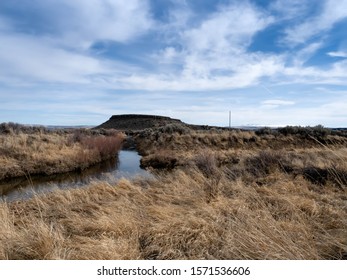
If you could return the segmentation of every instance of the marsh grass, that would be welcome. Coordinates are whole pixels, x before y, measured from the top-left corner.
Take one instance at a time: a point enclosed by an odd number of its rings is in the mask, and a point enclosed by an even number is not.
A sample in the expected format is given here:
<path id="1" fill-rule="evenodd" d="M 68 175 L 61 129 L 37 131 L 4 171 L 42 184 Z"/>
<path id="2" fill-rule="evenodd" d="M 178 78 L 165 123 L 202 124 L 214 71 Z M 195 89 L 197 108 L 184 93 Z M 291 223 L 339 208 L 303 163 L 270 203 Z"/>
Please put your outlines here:
<path id="1" fill-rule="evenodd" d="M 189 131 L 171 128 L 146 131 L 134 136 L 140 150 L 144 154 L 143 161 L 164 163 L 174 159 L 177 164 L 167 172 L 159 172 L 151 179 L 139 178 L 131 181 L 123 179 L 117 182 L 97 181 L 82 189 L 60 190 L 24 201 L 0 202 L 0 259 L 345 259 L 347 254 L 347 197 L 346 172 L 347 152 L 344 138 L 335 139 L 331 134 L 325 135 L 331 144 L 313 141 L 310 137 L 301 142 L 296 134 L 278 135 L 267 133 L 257 135 L 253 132 L 203 131 Z M 325 175 L 325 181 L 312 180 L 306 176 L 311 172 Z M 83 137 L 69 145 L 78 147 L 83 141 Z"/>
<path id="2" fill-rule="evenodd" d="M 294 179 L 284 173 L 277 173 L 268 179 L 268 184 L 262 187 L 247 185 L 241 180 L 231 180 L 221 171 L 219 182 L 214 182 L 197 168 L 192 167 L 184 170 L 179 169 L 155 179 L 131 181 L 123 179 L 115 185 L 97 181 L 87 188 L 56 192 L 40 196 L 27 201 L 0 204 L 0 215 L 3 225 L 0 229 L 0 258 L 5 259 L 341 259 L 347 248 L 347 225 L 346 192 L 327 186 L 318 192 L 310 189 L 311 183 L 301 177 Z M 212 197 L 210 191 L 205 187 L 210 184 L 217 190 Z"/>
<path id="3" fill-rule="evenodd" d="M 114 132 L 104 135 L 96 132 L 84 131 L 51 131 L 40 129 L 27 131 L 28 128 L 22 130 L 19 128 L 14 129 L 11 125 L 7 133 L 0 133 L 0 180 L 7 178 L 37 174 L 44 174 L 48 175 L 56 173 L 61 173 L 79 169 L 83 169 L 108 158 L 115 155 L 120 148 L 125 136 L 121 133 Z"/>

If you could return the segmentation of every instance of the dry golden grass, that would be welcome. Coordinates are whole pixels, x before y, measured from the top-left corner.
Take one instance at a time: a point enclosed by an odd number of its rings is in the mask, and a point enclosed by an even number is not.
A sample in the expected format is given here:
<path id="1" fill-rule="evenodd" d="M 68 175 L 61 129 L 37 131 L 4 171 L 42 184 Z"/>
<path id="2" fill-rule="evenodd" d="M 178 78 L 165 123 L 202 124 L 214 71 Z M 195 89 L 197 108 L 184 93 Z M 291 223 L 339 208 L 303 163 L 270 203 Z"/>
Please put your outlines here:
<path id="1" fill-rule="evenodd" d="M 265 134 L 260 134 L 254 131 L 230 130 L 232 131 L 215 129 L 205 130 L 191 130 L 187 129 L 183 131 L 179 130 L 166 134 L 165 129 L 149 129 L 136 133 L 135 138 L 139 152 L 144 155 L 153 154 L 162 149 L 178 152 L 182 151 L 187 152 L 195 152 L 204 148 L 208 148 L 217 151 L 234 149 L 250 150 L 254 150 L 270 149 L 275 150 L 284 148 L 288 149 L 306 149 L 323 145 L 345 147 L 347 143 L 347 137 L 340 135 L 327 135 L 319 137 L 315 135 L 306 134 L 302 134 L 285 135 L 281 133 Z"/>
<path id="2" fill-rule="evenodd" d="M 25 133 L 20 131 L 4 134 L 0 134 L 0 179 L 22 176 L 28 176 L 32 174 L 50 174 L 66 172 L 78 169 L 83 169 L 114 155 L 120 148 L 124 135 L 120 133 L 116 133 L 109 135 L 95 135 L 79 132 L 73 132 L 65 133 L 61 131 L 54 132 L 44 131 L 39 131 L 35 133 Z"/>
<path id="3" fill-rule="evenodd" d="M 347 251 L 347 196 L 346 189 L 338 189 L 331 185 L 317 189 L 312 187 L 312 183 L 299 176 L 294 179 L 288 174 L 275 172 L 264 178 L 268 183 L 262 186 L 248 185 L 240 179 L 234 180 L 229 178 L 226 171 L 220 171 L 218 180 L 207 176 L 194 167 L 185 170 L 177 169 L 171 173 L 151 180 L 139 179 L 131 182 L 123 179 L 115 186 L 102 182 L 96 182 L 87 188 L 64 191 L 59 191 L 25 201 L 0 204 L 0 216 L 2 223 L 0 230 L 0 259 L 7 259 L 340 259 Z"/>
<path id="4" fill-rule="evenodd" d="M 143 161 L 150 166 L 152 162 L 174 164 L 172 172 L 159 172 L 155 179 L 135 179 L 131 181 L 123 179 L 115 185 L 104 182 L 96 182 L 85 188 L 59 191 L 35 197 L 29 200 L 0 204 L 0 259 L 343 259 L 347 258 L 347 152 L 343 138 L 337 140 L 330 137 L 330 144 L 308 139 L 302 142 L 295 136 L 256 135 L 252 132 L 231 132 L 219 131 L 178 133 L 147 132 L 136 136 L 140 151 L 146 155 Z"/>

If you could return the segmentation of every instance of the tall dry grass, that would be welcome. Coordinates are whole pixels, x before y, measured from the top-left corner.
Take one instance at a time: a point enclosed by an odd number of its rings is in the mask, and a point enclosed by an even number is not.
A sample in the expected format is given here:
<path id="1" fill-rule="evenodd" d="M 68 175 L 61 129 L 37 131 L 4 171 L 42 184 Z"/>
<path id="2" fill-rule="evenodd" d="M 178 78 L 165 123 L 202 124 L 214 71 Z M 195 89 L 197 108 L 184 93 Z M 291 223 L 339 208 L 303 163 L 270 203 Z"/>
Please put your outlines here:
<path id="1" fill-rule="evenodd" d="M 301 134 L 275 135 L 266 133 L 257 135 L 253 132 L 203 131 L 188 131 L 170 127 L 170 131 L 151 130 L 135 135 L 138 147 L 144 156 L 142 162 L 146 166 L 169 168 L 171 172 L 159 172 L 154 179 L 121 180 L 115 185 L 105 182 L 95 182 L 86 188 L 60 191 L 35 197 L 29 200 L 0 204 L 0 215 L 3 225 L 0 229 L 0 259 L 347 259 L 347 151 L 343 136 L 327 135 L 324 143 L 318 139 L 301 138 Z M 81 145 L 84 138 L 74 134 L 74 145 Z"/>
<path id="2" fill-rule="evenodd" d="M 284 148 L 289 149 L 308 149 L 321 145 L 345 147 L 347 143 L 347 134 L 343 133 L 327 133 L 324 128 L 322 133 L 318 128 L 314 129 L 304 128 L 300 129 L 297 133 L 290 133 L 283 129 L 283 132 L 273 131 L 266 133 L 261 131 L 227 130 L 223 129 L 195 130 L 178 127 L 174 129 L 165 127 L 157 129 L 147 129 L 141 132 L 135 133 L 135 138 L 139 152 L 144 156 L 155 153 L 157 150 L 165 149 L 177 152 L 182 151 L 187 152 L 191 151 L 195 152 L 203 148 L 208 148 L 216 151 L 223 150 L 237 149 L 248 150 L 253 149 L 257 150 L 270 149 L 275 150 Z"/>
<path id="3" fill-rule="evenodd" d="M 197 167 L 193 166 L 184 170 L 179 169 L 155 179 L 139 179 L 132 181 L 122 180 L 114 186 L 104 182 L 96 182 L 87 188 L 55 192 L 26 201 L 0 204 L 0 215 L 2 223 L 0 230 L 0 259 L 7 259 L 340 259 L 346 257 L 347 247 L 347 224 L 346 189 L 342 190 L 329 185 L 318 190 L 311 187 L 312 183 L 299 176 L 293 179 L 289 174 L 275 172 L 267 177 L 268 183 L 262 186 L 247 184 L 239 179 L 235 180 L 229 177 L 226 170 L 220 171 L 218 180 L 208 176 Z"/>
<path id="4" fill-rule="evenodd" d="M 86 130 L 55 131 L 39 130 L 13 130 L 11 127 L 6 133 L 0 133 L 0 180 L 13 177 L 22 176 L 28 176 L 32 174 L 50 174 L 66 172 L 78 169 L 82 169 L 113 156 L 120 149 L 124 136 L 122 133 L 114 132 L 103 135 L 96 132 L 92 133 Z"/>

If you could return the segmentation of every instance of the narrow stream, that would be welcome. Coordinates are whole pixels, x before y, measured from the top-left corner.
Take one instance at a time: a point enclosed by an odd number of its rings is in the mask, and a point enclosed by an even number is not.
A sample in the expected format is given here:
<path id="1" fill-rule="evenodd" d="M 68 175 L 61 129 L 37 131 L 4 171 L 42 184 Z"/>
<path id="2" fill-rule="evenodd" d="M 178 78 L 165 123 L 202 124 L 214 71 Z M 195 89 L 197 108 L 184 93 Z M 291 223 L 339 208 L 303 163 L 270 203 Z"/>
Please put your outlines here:
<path id="1" fill-rule="evenodd" d="M 0 184 L 0 200 L 2 199 L 8 201 L 20 200 L 32 197 L 36 193 L 40 193 L 52 191 L 58 189 L 79 188 L 87 185 L 94 180 L 105 180 L 113 182 L 123 177 L 126 178 L 132 178 L 138 176 L 150 177 L 152 175 L 147 171 L 140 168 L 140 156 L 136 151 L 130 150 L 121 150 L 116 157 L 110 160 L 106 161 L 87 169 L 82 172 L 72 172 L 47 176 L 42 176 L 38 175 L 34 176 L 17 178 L 9 180 Z"/>

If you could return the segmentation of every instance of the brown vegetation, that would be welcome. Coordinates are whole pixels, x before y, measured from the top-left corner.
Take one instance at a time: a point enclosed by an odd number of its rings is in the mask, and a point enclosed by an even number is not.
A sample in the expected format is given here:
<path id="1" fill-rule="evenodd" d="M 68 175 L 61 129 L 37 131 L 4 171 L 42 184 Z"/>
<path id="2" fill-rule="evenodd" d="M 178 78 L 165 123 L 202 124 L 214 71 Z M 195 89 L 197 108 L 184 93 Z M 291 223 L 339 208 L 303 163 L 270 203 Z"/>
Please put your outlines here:
<path id="1" fill-rule="evenodd" d="M 199 159 L 201 171 L 196 166 L 183 170 L 178 169 L 169 174 L 151 180 L 145 179 L 134 181 L 121 180 L 115 187 L 105 182 L 97 182 L 88 188 L 63 191 L 59 191 L 29 200 L 0 205 L 0 216 L 3 224 L 0 230 L 0 258 L 5 259 L 342 259 L 347 249 L 346 192 L 329 185 L 322 188 L 317 188 L 300 176 L 293 179 L 289 174 L 274 172 L 262 178 L 267 182 L 261 186 L 257 184 L 248 184 L 229 175 L 228 169 L 218 171 L 215 167 L 203 167 L 203 160 Z M 206 165 L 212 165 L 211 160 L 207 159 Z"/>
<path id="2" fill-rule="evenodd" d="M 17 125 L 0 124 L 0 180 L 7 178 L 22 176 L 28 176 L 34 174 L 50 174 L 66 172 L 78 169 L 83 169 L 94 164 L 113 156 L 120 148 L 125 135 L 114 131 L 110 131 L 106 133 L 102 133 L 102 131 L 95 132 L 88 130 L 72 130 L 66 131 L 62 130 L 54 131 L 50 131 L 43 128 L 33 128 Z"/>
<path id="3" fill-rule="evenodd" d="M 347 259 L 347 154 L 345 135 L 321 134 L 320 128 L 315 130 L 318 134 L 298 132 L 285 134 L 270 131 L 258 133 L 247 131 L 193 131 L 173 126 L 142 131 L 134 136 L 138 148 L 144 156 L 142 160 L 143 165 L 167 169 L 171 172 L 159 172 L 154 179 L 135 179 L 131 181 L 123 179 L 115 185 L 104 182 L 95 182 L 87 188 L 53 192 L 25 201 L 0 203 L 0 218 L 2 222 L 0 229 L 0 258 L 5 259 Z"/>
<path id="4" fill-rule="evenodd" d="M 276 150 L 284 148 L 288 149 L 304 149 L 326 145 L 331 145 L 335 147 L 346 146 L 347 140 L 347 135 L 344 130 L 340 132 L 327 130 L 323 128 L 306 128 L 296 129 L 289 127 L 276 130 L 264 130 L 254 131 L 217 129 L 215 128 L 207 130 L 195 130 L 189 129 L 185 126 L 171 124 L 158 129 L 147 129 L 135 134 L 138 149 L 143 155 L 152 154 L 161 149 L 177 151 L 196 151 L 202 148 L 208 148 L 219 151 L 220 150 L 240 149 L 245 150 L 256 149 L 271 149 Z"/>

